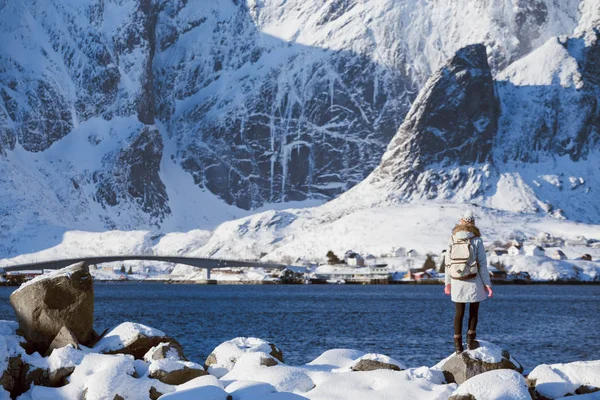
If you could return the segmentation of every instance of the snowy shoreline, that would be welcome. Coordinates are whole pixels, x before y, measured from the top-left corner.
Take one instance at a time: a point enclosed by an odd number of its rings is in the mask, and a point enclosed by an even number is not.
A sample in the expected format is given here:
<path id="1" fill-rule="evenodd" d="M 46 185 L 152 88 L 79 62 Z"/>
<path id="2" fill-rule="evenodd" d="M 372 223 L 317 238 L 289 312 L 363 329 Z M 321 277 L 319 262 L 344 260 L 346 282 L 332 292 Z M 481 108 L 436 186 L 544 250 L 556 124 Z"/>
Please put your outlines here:
<path id="1" fill-rule="evenodd" d="M 93 347 L 68 345 L 54 350 L 49 356 L 43 357 L 38 353 L 27 354 L 23 348 L 25 340 L 17 333 L 18 323 L 10 321 L 0 321 L 0 375 L 4 378 L 11 374 L 10 367 L 17 359 L 26 375 L 12 388 L 19 400 L 74 399 L 159 399 L 179 400 L 200 399 L 223 400 L 354 400 L 417 399 L 454 400 L 464 398 L 481 400 L 504 399 L 563 399 L 567 396 L 595 393 L 581 399 L 597 399 L 600 392 L 600 361 L 580 361 L 563 364 L 540 364 L 523 375 L 523 366 L 505 350 L 489 342 L 481 341 L 481 347 L 458 355 L 453 353 L 433 366 L 408 367 L 402 362 L 381 354 L 368 353 L 351 349 L 331 349 L 304 365 L 286 365 L 285 350 L 259 338 L 239 337 L 222 343 L 213 350 L 203 364 L 188 360 L 176 340 L 156 329 L 132 322 L 125 322 L 114 327 Z M 0 387 L 0 400 L 11 399 L 9 392 Z"/>
<path id="2" fill-rule="evenodd" d="M 566 396 L 595 393 L 600 396 L 600 361 L 578 361 L 565 364 L 543 364 L 527 369 L 508 351 L 490 342 L 480 340 L 480 347 L 459 354 L 452 353 L 432 366 L 409 366 L 384 354 L 371 353 L 350 349 L 327 350 L 311 362 L 301 365 L 288 365 L 285 361 L 285 350 L 273 343 L 254 337 L 238 337 L 219 344 L 202 363 L 188 359 L 177 339 L 158 329 L 133 322 L 123 322 L 99 335 L 94 330 L 94 282 L 86 264 L 81 262 L 37 278 L 23 285 L 11 294 L 10 301 L 18 321 L 0 321 L 0 400 L 80 400 L 134 399 L 197 400 L 361 400 L 417 399 L 431 400 L 561 399 Z M 201 330 L 192 334 L 205 334 Z"/>

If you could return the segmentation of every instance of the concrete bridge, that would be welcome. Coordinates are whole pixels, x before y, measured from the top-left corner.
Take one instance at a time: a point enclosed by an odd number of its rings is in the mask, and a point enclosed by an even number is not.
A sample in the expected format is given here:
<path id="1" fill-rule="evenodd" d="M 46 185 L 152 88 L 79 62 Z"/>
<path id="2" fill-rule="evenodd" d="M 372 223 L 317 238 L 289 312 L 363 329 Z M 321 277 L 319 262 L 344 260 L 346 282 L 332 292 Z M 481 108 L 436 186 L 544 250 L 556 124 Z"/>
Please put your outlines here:
<path id="1" fill-rule="evenodd" d="M 0 266 L 0 270 L 7 272 L 12 272 L 38 270 L 60 269 L 73 264 L 84 261 L 94 265 L 105 263 L 124 261 L 141 260 L 155 261 L 189 265 L 195 267 L 207 270 L 207 280 L 210 280 L 210 274 L 212 269 L 239 267 L 258 267 L 274 269 L 284 269 L 288 265 L 248 261 L 244 261 L 220 259 L 173 256 L 137 255 L 115 255 L 111 256 L 99 256 L 40 261 L 22 264 Z"/>

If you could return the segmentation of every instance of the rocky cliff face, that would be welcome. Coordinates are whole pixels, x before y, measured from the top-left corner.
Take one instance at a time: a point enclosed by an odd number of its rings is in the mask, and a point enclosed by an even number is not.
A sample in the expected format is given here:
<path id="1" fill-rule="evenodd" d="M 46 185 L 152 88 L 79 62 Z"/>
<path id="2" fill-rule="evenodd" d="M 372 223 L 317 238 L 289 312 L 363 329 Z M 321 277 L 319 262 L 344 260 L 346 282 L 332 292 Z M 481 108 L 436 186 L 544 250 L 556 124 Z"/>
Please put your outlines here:
<path id="1" fill-rule="evenodd" d="M 172 218 L 179 196 L 189 198 L 205 192 L 241 209 L 254 209 L 268 203 L 310 199 L 327 200 L 361 182 L 376 166 L 426 80 L 458 49 L 475 42 L 486 45 L 464 50 L 424 93 L 431 101 L 410 116 L 402 131 L 409 142 L 392 144 L 400 153 L 405 145 L 419 150 L 400 163 L 422 172 L 428 164 L 489 162 L 495 123 L 505 127 L 510 121 L 497 117 L 499 96 L 502 110 L 509 95 L 493 95 L 491 80 L 510 64 L 556 35 L 588 30 L 598 18 L 593 0 L 528 0 L 491 2 L 463 0 L 454 2 L 368 1 L 227 1 L 89 0 L 78 2 L 59 0 L 0 1 L 0 166 L 5 200 L 0 209 L 14 226 L 42 225 L 96 229 L 164 226 Z M 174 228 L 213 227 L 214 205 L 198 206 L 184 224 L 171 224 Z M 32 199 L 14 190 L 27 181 L 37 189 Z M 455 80 L 457 92 L 444 92 L 455 87 L 444 86 L 445 75 Z M 430 185 L 421 192 L 432 198 L 441 194 Z M 415 186 L 417 176 L 407 172 L 407 185 Z M 428 133 L 411 139 L 409 133 L 424 130 Z M 470 134 L 474 140 L 457 149 Z M 457 119 L 452 119 L 454 110 L 462 110 Z M 164 158 L 150 163 L 149 156 Z M 444 95 L 452 102 L 444 107 Z M 385 167 L 392 171 L 395 160 Z"/>
<path id="2" fill-rule="evenodd" d="M 385 153 L 380 166 L 373 175 L 374 180 L 388 179 L 396 183 L 401 189 L 401 194 L 408 197 L 417 194 L 430 198 L 438 197 L 438 185 L 442 184 L 446 185 L 452 178 L 443 174 L 436 175 L 425 172 L 436 166 L 442 167 L 461 166 L 492 162 L 492 144 L 498 127 L 499 107 L 491 71 L 487 61 L 486 50 L 483 45 L 471 45 L 459 50 L 445 65 L 432 76 L 413 104 L 412 108 Z"/>
<path id="3" fill-rule="evenodd" d="M 600 221 L 600 207 L 594 200 L 593 192 L 598 180 L 597 174 L 600 156 L 599 92 L 600 72 L 594 66 L 598 61 L 600 29 L 590 29 L 578 36 L 553 38 L 524 58 L 512 64 L 498 74 L 497 80 L 493 81 L 483 46 L 474 45 L 463 48 L 427 82 L 383 157 L 380 166 L 358 187 L 344 196 L 359 197 L 361 192 L 377 188 L 380 192 L 368 202 L 397 201 L 441 200 L 457 202 L 471 202 L 503 210 L 547 213 L 555 217 L 591 222 Z"/>

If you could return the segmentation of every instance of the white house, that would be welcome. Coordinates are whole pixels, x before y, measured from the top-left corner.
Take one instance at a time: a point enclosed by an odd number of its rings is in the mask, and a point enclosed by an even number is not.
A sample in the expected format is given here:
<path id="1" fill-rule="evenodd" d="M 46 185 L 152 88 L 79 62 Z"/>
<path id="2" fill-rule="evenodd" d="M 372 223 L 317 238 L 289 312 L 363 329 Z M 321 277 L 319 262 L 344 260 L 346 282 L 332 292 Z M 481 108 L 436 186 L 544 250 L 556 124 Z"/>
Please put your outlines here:
<path id="1" fill-rule="evenodd" d="M 370 266 L 376 264 L 376 257 L 372 254 L 368 254 L 365 258 L 365 264 Z"/>
<path id="2" fill-rule="evenodd" d="M 392 256 L 395 257 L 405 257 L 406 255 L 406 251 L 404 247 L 397 247 L 399 248 L 395 248 L 392 252 Z"/>
<path id="3" fill-rule="evenodd" d="M 545 251 L 542 247 L 535 245 L 529 245 L 524 247 L 524 251 L 525 255 L 532 256 L 545 256 Z"/>
<path id="4" fill-rule="evenodd" d="M 416 250 L 412 249 L 410 250 L 406 253 L 407 258 L 408 257 L 416 257 L 418 256 L 418 252 Z"/>
<path id="5" fill-rule="evenodd" d="M 354 253 L 353 255 L 346 259 L 347 264 L 350 266 L 364 266 L 365 264 L 364 259 L 360 254 Z"/>
<path id="6" fill-rule="evenodd" d="M 556 250 L 556 251 L 552 253 L 551 258 L 552 258 L 556 260 L 566 260 L 567 258 L 567 257 L 563 251 L 559 249 Z"/>
<path id="7" fill-rule="evenodd" d="M 565 241 L 565 244 L 569 246 L 583 246 L 587 244 L 587 239 L 583 236 L 576 236 L 576 237 L 569 239 Z"/>
<path id="8" fill-rule="evenodd" d="M 508 255 L 513 256 L 522 255 L 523 253 L 523 249 L 521 246 L 517 246 L 513 244 L 512 246 L 508 248 Z"/>

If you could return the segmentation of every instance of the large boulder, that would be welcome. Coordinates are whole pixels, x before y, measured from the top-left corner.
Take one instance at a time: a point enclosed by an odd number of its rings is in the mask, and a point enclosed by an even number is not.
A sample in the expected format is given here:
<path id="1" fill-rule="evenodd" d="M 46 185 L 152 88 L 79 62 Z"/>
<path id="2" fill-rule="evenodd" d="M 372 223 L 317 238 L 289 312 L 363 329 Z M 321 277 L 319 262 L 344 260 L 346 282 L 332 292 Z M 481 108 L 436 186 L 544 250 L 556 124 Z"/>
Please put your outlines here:
<path id="1" fill-rule="evenodd" d="M 164 332 L 141 324 L 130 322 L 125 322 L 111 329 L 93 348 L 94 352 L 106 354 L 126 354 L 133 355 L 135 359 L 143 359 L 146 354 L 154 347 L 162 343 L 174 343 L 174 345 L 179 346 L 175 340 L 167 336 Z"/>
<path id="2" fill-rule="evenodd" d="M 205 368 L 212 374 L 218 377 L 222 376 L 233 369 L 234 365 L 241 356 L 247 353 L 255 353 L 259 352 L 266 353 L 283 363 L 284 362 L 283 353 L 277 346 L 273 344 L 258 338 L 246 337 L 239 337 L 234 339 L 224 342 L 215 348 L 207 358 L 205 364 Z"/>
<path id="3" fill-rule="evenodd" d="M 452 395 L 448 400 L 490 400 L 494 399 L 513 400 L 522 400 L 531 399 L 527 383 L 524 377 L 518 372 L 514 370 L 504 369 L 500 369 L 482 373 L 467 380 L 454 391 Z"/>
<path id="4" fill-rule="evenodd" d="M 554 364 L 550 365 L 544 364 L 535 367 L 528 376 L 528 383 L 535 391 L 537 398 L 544 399 L 555 399 L 573 395 L 599 392 L 597 397 L 600 398 L 600 360 L 594 361 L 581 361 L 563 364 Z"/>
<path id="5" fill-rule="evenodd" d="M 10 295 L 10 302 L 14 309 L 23 336 L 43 355 L 64 326 L 72 333 L 79 343 L 88 344 L 95 338 L 93 327 L 94 294 L 92 277 L 89 272 L 88 267 L 83 261 L 71 266 L 38 277 L 24 284 Z"/>
<path id="6" fill-rule="evenodd" d="M 480 341 L 480 346 L 478 349 L 465 351 L 459 355 L 454 355 L 445 360 L 441 366 L 441 368 L 448 382 L 454 382 L 461 384 L 467 380 L 475 376 L 489 371 L 501 369 L 509 369 L 517 371 L 522 374 L 523 368 L 520 363 L 513 358 L 508 352 L 493 344 L 485 341 Z"/>

